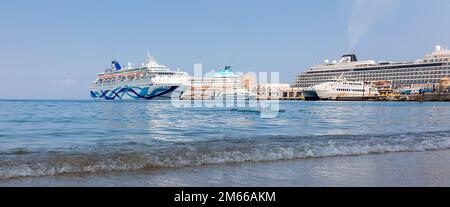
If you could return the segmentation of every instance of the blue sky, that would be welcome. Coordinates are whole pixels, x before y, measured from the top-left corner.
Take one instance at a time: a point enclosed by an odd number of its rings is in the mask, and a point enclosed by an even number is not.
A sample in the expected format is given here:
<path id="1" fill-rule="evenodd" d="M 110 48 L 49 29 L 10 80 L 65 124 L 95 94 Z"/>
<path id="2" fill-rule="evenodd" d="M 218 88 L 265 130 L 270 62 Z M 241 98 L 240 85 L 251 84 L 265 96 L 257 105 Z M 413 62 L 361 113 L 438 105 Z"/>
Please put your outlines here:
<path id="1" fill-rule="evenodd" d="M 271 1 L 257 0 L 198 1 L 194 0 L 184 1 L 169 0 L 153 1 L 116 1 L 90 0 L 65 1 L 1 0 L 0 5 L 0 57 L 1 65 L 0 98 L 41 98 L 72 99 L 89 98 L 88 87 L 98 72 L 109 66 L 110 58 L 116 58 L 123 64 L 129 62 L 142 63 L 147 49 L 159 62 L 173 68 L 179 68 L 192 74 L 194 64 L 201 63 L 205 69 L 218 69 L 230 64 L 237 71 L 280 72 L 281 81 L 291 83 L 299 72 L 326 59 L 336 59 L 344 53 L 356 52 L 360 59 L 389 60 L 414 60 L 432 51 L 436 44 L 450 45 L 450 0 L 359 0 Z"/>

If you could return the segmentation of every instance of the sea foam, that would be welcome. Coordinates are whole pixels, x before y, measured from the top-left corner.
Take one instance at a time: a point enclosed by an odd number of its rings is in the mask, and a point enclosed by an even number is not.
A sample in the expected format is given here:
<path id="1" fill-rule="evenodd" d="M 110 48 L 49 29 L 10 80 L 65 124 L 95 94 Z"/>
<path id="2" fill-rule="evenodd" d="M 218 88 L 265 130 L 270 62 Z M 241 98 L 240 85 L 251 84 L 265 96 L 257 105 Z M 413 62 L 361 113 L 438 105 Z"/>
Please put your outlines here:
<path id="1" fill-rule="evenodd" d="M 218 139 L 189 142 L 176 142 L 157 145 L 133 143 L 113 144 L 100 144 L 88 147 L 79 147 L 64 151 L 15 153 L 7 154 L 0 154 L 0 179 L 7 179 L 34 176 L 47 176 L 71 173 L 96 173 L 118 171 L 128 171 L 145 169 L 149 170 L 157 168 L 172 168 L 176 167 L 249 162 L 269 161 L 347 156 L 352 156 L 396 152 L 406 152 L 450 149 L 450 131 L 394 134 L 386 135 L 382 134 L 370 135 L 336 135 L 314 136 L 270 136 L 238 138 L 234 137 L 226 137 Z"/>

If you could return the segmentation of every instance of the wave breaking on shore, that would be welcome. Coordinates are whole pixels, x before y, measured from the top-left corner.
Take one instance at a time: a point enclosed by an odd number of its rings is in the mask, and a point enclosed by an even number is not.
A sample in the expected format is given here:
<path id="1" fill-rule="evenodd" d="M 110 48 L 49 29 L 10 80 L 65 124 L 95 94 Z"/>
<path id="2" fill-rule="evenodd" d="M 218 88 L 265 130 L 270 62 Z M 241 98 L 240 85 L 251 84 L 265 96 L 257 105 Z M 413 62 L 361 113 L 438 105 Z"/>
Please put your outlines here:
<path id="1" fill-rule="evenodd" d="M 160 143 L 155 145 L 133 142 L 118 144 L 99 144 L 94 146 L 74 148 L 61 151 L 34 152 L 21 149 L 5 153 L 0 153 L 0 179 L 9 179 L 23 177 L 58 175 L 72 173 L 97 173 L 119 171 L 129 171 L 146 169 L 171 168 L 177 167 L 235 163 L 285 160 L 329 157 L 338 156 L 351 156 L 397 152 L 408 152 L 450 149 L 450 131 L 411 133 L 385 135 L 381 134 L 373 135 L 335 135 L 313 136 L 275 136 L 240 138 L 226 137 L 221 139 L 191 142 Z"/>

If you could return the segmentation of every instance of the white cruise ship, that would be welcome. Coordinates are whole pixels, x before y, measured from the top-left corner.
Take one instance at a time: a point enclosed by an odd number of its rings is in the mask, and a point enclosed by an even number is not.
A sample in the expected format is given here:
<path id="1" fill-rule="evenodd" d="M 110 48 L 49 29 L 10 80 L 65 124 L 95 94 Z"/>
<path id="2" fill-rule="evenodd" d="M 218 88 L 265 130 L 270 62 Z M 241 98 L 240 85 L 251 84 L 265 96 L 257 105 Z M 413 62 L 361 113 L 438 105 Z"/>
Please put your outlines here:
<path id="1" fill-rule="evenodd" d="M 130 64 L 126 67 L 121 66 L 117 61 L 113 60 L 110 69 L 106 69 L 105 72 L 98 74 L 97 78 L 92 84 L 90 88 L 91 97 L 95 99 L 115 100 L 119 99 L 133 99 L 156 100 L 176 98 L 180 98 L 189 85 L 189 77 L 187 73 L 179 71 L 173 71 L 163 65 L 158 64 L 154 58 L 147 53 L 147 63 L 143 64 L 139 67 L 134 67 Z"/>
<path id="2" fill-rule="evenodd" d="M 424 85 L 437 84 L 444 77 L 450 75 L 450 50 L 445 49 L 440 46 L 436 46 L 436 50 L 430 54 L 413 62 L 395 62 L 383 61 L 378 63 L 372 60 L 366 61 L 358 61 L 356 55 L 352 54 L 343 56 L 339 62 L 336 61 L 330 62 L 326 60 L 324 64 L 312 67 L 305 72 L 298 75 L 293 87 L 305 88 L 327 82 L 344 73 L 347 80 L 352 81 L 375 82 L 381 82 L 386 81 L 392 83 L 393 88 L 415 85 Z"/>
<path id="3" fill-rule="evenodd" d="M 365 83 L 361 81 L 349 81 L 342 77 L 342 76 L 337 79 L 329 81 L 307 88 L 303 90 L 303 95 L 306 100 L 335 100 L 339 97 L 359 97 L 378 96 L 379 94 L 377 89 L 370 84 Z"/>
<path id="4" fill-rule="evenodd" d="M 205 77 L 192 77 L 190 81 L 191 81 L 191 87 L 183 96 L 184 99 L 201 99 L 206 100 L 229 99 L 255 99 L 256 95 L 244 89 L 242 82 L 243 81 L 243 77 L 234 73 L 231 68 L 231 66 L 225 66 L 225 68 L 217 72 L 211 72 L 206 74 Z"/>

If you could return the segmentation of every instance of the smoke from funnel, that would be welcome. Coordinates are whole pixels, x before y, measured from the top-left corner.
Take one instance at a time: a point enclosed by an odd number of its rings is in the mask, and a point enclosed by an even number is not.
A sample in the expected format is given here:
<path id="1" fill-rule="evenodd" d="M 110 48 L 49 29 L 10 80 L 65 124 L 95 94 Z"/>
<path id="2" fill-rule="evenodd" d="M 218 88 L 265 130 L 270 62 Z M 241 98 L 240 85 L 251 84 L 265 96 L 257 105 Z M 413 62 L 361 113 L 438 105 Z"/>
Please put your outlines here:
<path id="1" fill-rule="evenodd" d="M 348 23 L 348 31 L 350 40 L 349 41 L 348 50 L 352 50 L 370 31 L 371 27 L 376 21 L 380 19 L 391 9 L 392 9 L 399 0 L 351 0 L 351 8 L 350 17 Z"/>

